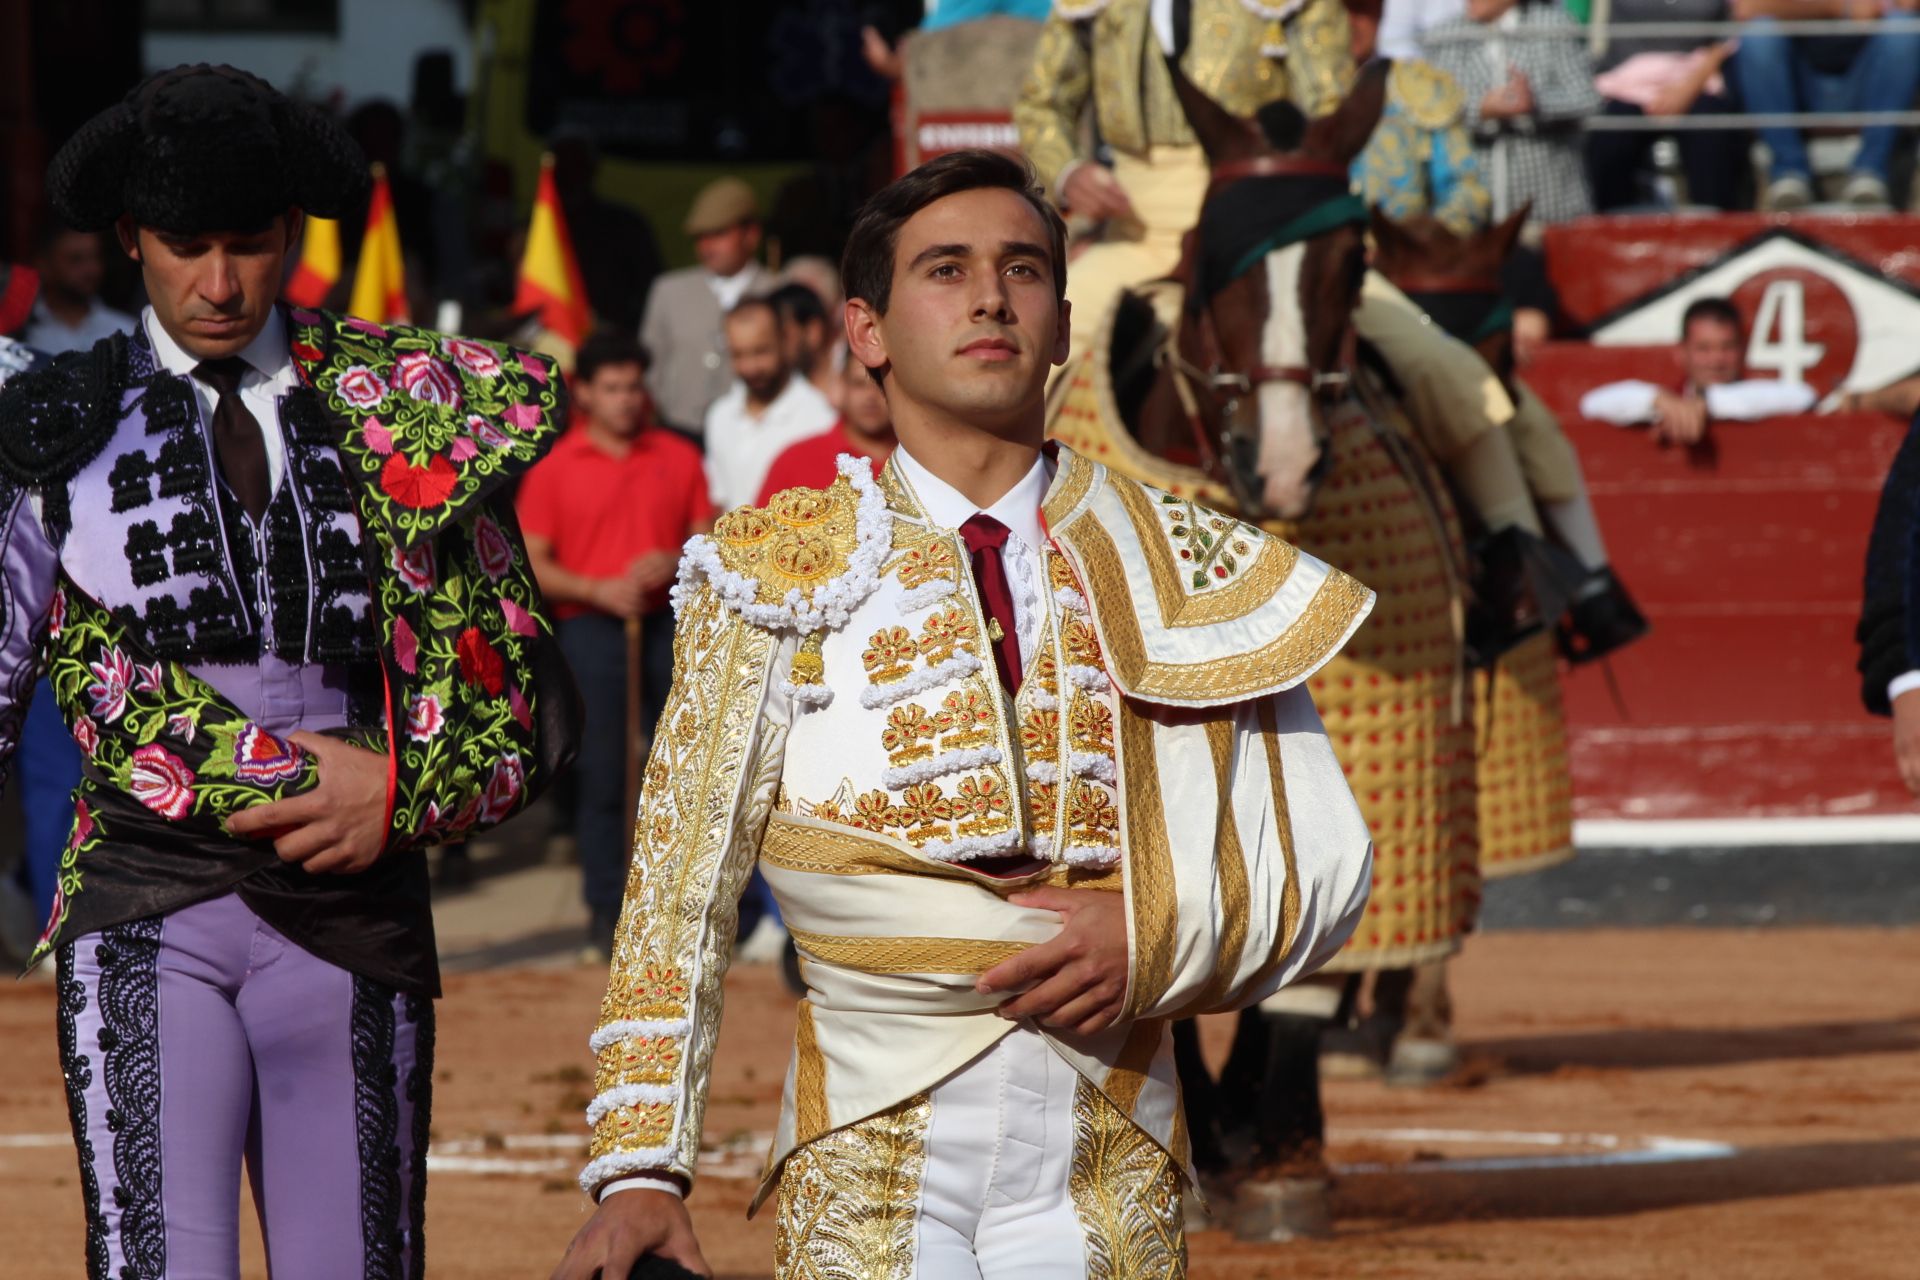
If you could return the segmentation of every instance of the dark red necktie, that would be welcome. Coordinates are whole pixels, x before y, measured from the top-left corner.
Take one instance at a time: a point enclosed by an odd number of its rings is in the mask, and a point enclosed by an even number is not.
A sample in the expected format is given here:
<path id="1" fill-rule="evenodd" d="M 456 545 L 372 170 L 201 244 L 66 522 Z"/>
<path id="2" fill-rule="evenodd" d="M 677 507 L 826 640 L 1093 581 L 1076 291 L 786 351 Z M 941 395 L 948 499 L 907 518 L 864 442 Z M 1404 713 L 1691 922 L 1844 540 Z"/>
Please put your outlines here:
<path id="1" fill-rule="evenodd" d="M 268 461 L 261 426 L 240 397 L 239 385 L 250 366 L 237 355 L 201 362 L 194 370 L 195 376 L 218 393 L 211 424 L 216 457 L 227 485 L 251 518 L 257 522 L 262 517 L 270 498 Z"/>
<path id="2" fill-rule="evenodd" d="M 1001 551 L 1011 533 L 1004 524 L 984 513 L 976 513 L 961 526 L 960 532 L 970 552 L 972 569 L 984 611 L 1000 633 L 997 640 L 989 634 L 1001 682 L 1009 693 L 1017 692 L 1022 678 L 1020 650 L 1015 625 L 1012 596 Z"/>

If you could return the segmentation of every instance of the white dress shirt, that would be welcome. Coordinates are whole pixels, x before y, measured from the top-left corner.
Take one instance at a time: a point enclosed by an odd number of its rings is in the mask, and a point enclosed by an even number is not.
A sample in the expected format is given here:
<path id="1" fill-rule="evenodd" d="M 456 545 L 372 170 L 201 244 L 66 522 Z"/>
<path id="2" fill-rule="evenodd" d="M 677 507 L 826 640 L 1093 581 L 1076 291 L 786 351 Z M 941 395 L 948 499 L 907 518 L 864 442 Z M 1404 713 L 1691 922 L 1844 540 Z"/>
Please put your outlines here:
<path id="1" fill-rule="evenodd" d="M 278 399 L 295 388 L 299 379 L 291 357 L 284 317 L 276 307 L 259 333 L 237 354 L 249 366 L 240 383 L 239 394 L 243 404 L 261 426 L 268 467 L 269 495 L 277 491 L 286 468 L 286 452 L 278 421 Z M 209 424 L 218 401 L 218 391 L 192 375 L 200 359 L 187 352 L 163 327 L 148 306 L 139 318 L 161 368 L 189 379 L 200 407 L 203 427 Z"/>
<path id="2" fill-rule="evenodd" d="M 1010 535 L 1001 552 L 1013 599 L 1015 627 L 1023 671 L 1031 662 L 1048 609 L 1042 589 L 1046 579 L 1042 552 L 1047 543 L 1041 516 L 1041 506 L 1052 480 L 1054 462 L 1043 452 L 1028 473 L 990 507 L 984 509 L 927 469 L 902 446 L 895 450 L 894 460 L 925 508 L 929 520 L 936 526 L 957 531 L 972 515 L 986 514 L 1007 527 Z"/>
<path id="3" fill-rule="evenodd" d="M 723 315 L 729 312 L 744 299 L 758 278 L 759 268 L 757 261 L 750 263 L 732 276 L 719 276 L 710 272 L 705 276 L 708 286 L 714 294 Z"/>
<path id="4" fill-rule="evenodd" d="M 92 348 L 99 340 L 117 332 L 131 332 L 135 323 L 134 317 L 105 306 L 96 300 L 92 301 L 86 314 L 78 323 L 70 325 L 56 317 L 41 300 L 36 302 L 20 339 L 28 346 L 48 355 L 56 355 Z"/>
<path id="5" fill-rule="evenodd" d="M 790 376 L 787 385 L 757 418 L 748 411 L 746 386 L 737 381 L 707 411 L 704 430 L 707 474 L 713 503 L 722 512 L 755 503 L 773 462 L 790 444 L 826 431 L 838 421 L 838 415 L 818 389 L 797 372 Z"/>
<path id="6" fill-rule="evenodd" d="M 1807 412 L 1818 398 L 1812 388 L 1803 383 L 1767 378 L 1744 380 L 1705 388 L 1704 397 L 1709 415 L 1714 419 L 1746 421 Z M 1584 417 L 1623 426 L 1655 422 L 1657 397 L 1665 388 L 1646 381 L 1627 380 L 1598 387 L 1582 395 L 1578 410 Z"/>

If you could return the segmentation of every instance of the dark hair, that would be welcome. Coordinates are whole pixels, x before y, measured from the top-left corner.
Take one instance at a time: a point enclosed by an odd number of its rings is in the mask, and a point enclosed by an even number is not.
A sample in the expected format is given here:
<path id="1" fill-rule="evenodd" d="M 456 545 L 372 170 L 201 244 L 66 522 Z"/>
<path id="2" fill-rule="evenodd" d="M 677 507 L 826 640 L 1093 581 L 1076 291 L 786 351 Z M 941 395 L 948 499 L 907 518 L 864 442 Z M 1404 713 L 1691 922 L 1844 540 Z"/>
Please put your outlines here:
<path id="1" fill-rule="evenodd" d="M 785 324 L 805 324 L 815 321 L 826 322 L 825 304 L 811 287 L 797 282 L 790 282 L 773 290 L 766 297 Z"/>
<path id="2" fill-rule="evenodd" d="M 630 333 L 619 329 L 601 329 L 592 333 L 581 343 L 576 352 L 574 366 L 575 378 L 589 383 L 602 368 L 626 364 L 638 364 L 644 374 L 650 367 L 650 357 L 646 348 Z"/>
<path id="3" fill-rule="evenodd" d="M 1697 299 L 1688 306 L 1682 315 L 1681 336 L 1683 342 L 1696 321 L 1704 319 L 1718 322 L 1730 326 L 1738 333 L 1743 329 L 1740 313 L 1729 300 L 1723 297 L 1711 296 Z"/>
<path id="4" fill-rule="evenodd" d="M 1005 189 L 1018 193 L 1036 210 L 1047 228 L 1057 296 L 1064 301 L 1066 288 L 1066 234 L 1063 219 L 1037 186 L 1032 170 L 1025 162 L 997 151 L 965 150 L 945 154 L 912 170 L 871 197 L 861 208 L 848 239 L 842 263 L 842 281 L 845 297 L 863 299 L 883 316 L 889 303 L 899 231 L 903 224 L 923 208 L 948 196 L 976 189 Z"/>
<path id="5" fill-rule="evenodd" d="M 740 316 L 756 311 L 763 310 L 767 312 L 777 327 L 781 321 L 781 313 L 770 296 L 761 294 L 753 294 L 741 298 L 726 314 L 725 320 L 730 321 Z"/>

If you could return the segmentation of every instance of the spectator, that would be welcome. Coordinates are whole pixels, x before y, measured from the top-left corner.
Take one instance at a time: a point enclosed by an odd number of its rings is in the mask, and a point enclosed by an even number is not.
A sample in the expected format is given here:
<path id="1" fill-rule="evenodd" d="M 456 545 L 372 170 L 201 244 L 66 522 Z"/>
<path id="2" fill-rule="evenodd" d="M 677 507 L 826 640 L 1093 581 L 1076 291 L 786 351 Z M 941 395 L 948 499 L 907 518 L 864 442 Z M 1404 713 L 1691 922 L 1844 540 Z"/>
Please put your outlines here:
<path id="1" fill-rule="evenodd" d="M 834 361 L 836 349 L 823 300 L 813 289 L 803 283 L 786 283 L 775 288 L 767 297 L 774 306 L 780 322 L 784 352 L 788 364 L 830 403 L 837 406 L 840 380 Z"/>
<path id="2" fill-rule="evenodd" d="M 886 464 L 896 444 L 886 400 L 880 386 L 863 364 L 849 359 L 839 372 L 841 413 L 839 421 L 827 431 L 789 446 L 774 460 L 756 501 L 764 506 L 775 493 L 796 486 L 826 488 L 837 476 L 837 459 L 842 453 L 870 459 L 876 473 Z"/>
<path id="3" fill-rule="evenodd" d="M 700 456 L 694 445 L 656 426 L 646 382 L 647 361 L 643 348 L 625 331 L 600 331 L 583 342 L 577 353 L 573 385 L 580 421 L 525 478 L 517 498 L 518 517 L 536 576 L 556 615 L 558 639 L 587 701 L 576 772 L 576 830 L 593 947 L 607 951 L 623 894 L 631 825 L 627 801 L 627 619 L 640 620 L 641 732 L 651 739 L 671 679 L 673 618 L 667 597 L 684 540 L 713 522 Z"/>
<path id="4" fill-rule="evenodd" d="M 1619 117 L 1670 117 L 1720 114 L 1739 110 L 1722 70 L 1735 49 L 1734 41 L 1685 36 L 1613 39 L 1600 66 L 1595 85 L 1603 98 L 1603 114 Z M 1740 186 L 1748 165 L 1744 130 L 1675 130 L 1687 187 L 1687 203 L 1726 210 L 1741 207 Z M 1604 211 L 1651 202 L 1641 188 L 1643 166 L 1657 134 L 1642 130 L 1590 131 L 1587 140 L 1587 163 L 1596 210 Z M 1611 20 L 1618 23 L 1715 22 L 1726 18 L 1726 0 L 1612 0 Z"/>
<path id="5" fill-rule="evenodd" d="M 802 255 L 787 261 L 780 274 L 782 284 L 799 284 L 808 287 L 821 301 L 825 317 L 826 347 L 820 358 L 831 372 L 843 369 L 848 359 L 844 318 L 845 301 L 838 264 L 820 256 Z M 837 409 L 840 384 L 838 378 L 829 373 L 814 381 Z"/>
<path id="6" fill-rule="evenodd" d="M 1920 86 L 1920 27 L 1912 20 L 1920 0 L 1747 0 L 1732 0 L 1733 16 L 1745 21 L 1732 62 L 1734 78 L 1747 110 L 1754 113 L 1903 111 L 1910 107 Z M 1765 207 L 1777 211 L 1803 208 L 1814 199 L 1812 173 L 1802 134 L 1796 128 L 1774 127 L 1757 130 L 1771 153 Z M 1890 208 L 1889 165 L 1900 130 L 1892 125 L 1863 129 L 1852 171 L 1841 192 L 1842 200 L 1858 209 Z M 1902 28 L 1868 35 L 1787 36 L 1778 29 L 1780 20 L 1829 19 L 1876 20 L 1890 10 Z"/>
<path id="7" fill-rule="evenodd" d="M 73 230 L 51 221 L 44 225 L 37 243 L 34 264 L 39 276 L 40 294 L 21 338 L 25 344 L 49 356 L 88 349 L 112 332 L 132 332 L 133 317 L 103 305 L 97 297 L 105 269 L 103 245 L 99 234 Z"/>
<path id="8" fill-rule="evenodd" d="M 1496 222 L 1530 201 L 1535 222 L 1554 224 L 1592 212 L 1581 146 L 1584 120 L 1600 108 L 1582 31 L 1561 9 L 1542 0 L 1468 0 L 1465 17 L 1428 30 L 1422 43 L 1429 60 L 1453 77 L 1466 96 L 1465 117 L 1493 203 L 1491 217 Z"/>
<path id="9" fill-rule="evenodd" d="M 755 259 L 761 236 L 758 200 L 745 181 L 728 176 L 711 183 L 696 196 L 683 227 L 692 239 L 700 265 L 669 272 L 657 278 L 649 292 L 640 337 L 654 359 L 651 383 L 662 423 L 690 437 L 698 437 L 709 408 L 724 394 L 730 381 L 723 319 L 741 300 L 770 286 L 770 277 Z"/>
<path id="10" fill-rule="evenodd" d="M 774 459 L 789 445 L 830 428 L 836 415 L 825 397 L 794 370 L 787 357 L 777 310 L 766 298 L 754 297 L 739 303 L 726 317 L 724 334 L 736 381 L 708 410 L 704 427 L 713 505 L 722 511 L 754 502 Z"/>
<path id="11" fill-rule="evenodd" d="M 1583 395 L 1579 407 L 1582 416 L 1623 426 L 1652 423 L 1654 438 L 1663 444 L 1696 445 L 1703 441 L 1712 420 L 1752 420 L 1807 411 L 1815 403 L 1815 391 L 1801 382 L 1744 378 L 1742 322 L 1737 311 L 1727 299 L 1712 297 L 1693 301 L 1683 315 L 1680 343 L 1675 353 L 1679 376 L 1670 388 L 1639 380 L 1626 380 L 1597 388 Z"/>

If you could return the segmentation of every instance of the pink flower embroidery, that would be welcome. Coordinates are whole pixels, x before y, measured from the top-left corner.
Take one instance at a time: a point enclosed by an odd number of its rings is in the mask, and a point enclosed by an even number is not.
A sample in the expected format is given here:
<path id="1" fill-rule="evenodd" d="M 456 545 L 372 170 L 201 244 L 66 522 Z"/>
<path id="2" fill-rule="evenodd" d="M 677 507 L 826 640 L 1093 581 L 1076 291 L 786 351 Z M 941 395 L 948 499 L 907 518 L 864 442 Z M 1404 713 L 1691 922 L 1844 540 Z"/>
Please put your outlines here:
<path id="1" fill-rule="evenodd" d="M 450 459 L 455 462 L 461 462 L 469 460 L 479 453 L 478 447 L 472 439 L 464 436 L 454 437 L 449 447 L 448 452 Z"/>
<path id="2" fill-rule="evenodd" d="M 391 431 L 376 418 L 368 418 L 362 425 L 360 429 L 363 442 L 369 450 L 383 457 L 391 455 L 395 449 Z"/>
<path id="3" fill-rule="evenodd" d="M 383 338 L 389 336 L 389 331 L 381 325 L 358 317 L 348 316 L 345 320 L 346 325 L 359 331 L 376 337 Z"/>
<path id="4" fill-rule="evenodd" d="M 322 318 L 319 314 L 310 310 L 299 308 L 292 308 L 289 313 L 296 322 L 307 325 L 318 325 Z"/>
<path id="5" fill-rule="evenodd" d="M 371 409 L 383 402 L 388 394 L 388 386 L 372 369 L 364 365 L 354 365 L 340 374 L 336 384 L 336 390 L 342 400 L 355 409 Z"/>
<path id="6" fill-rule="evenodd" d="M 181 820 L 188 816 L 195 800 L 195 775 L 182 759 L 155 743 L 135 749 L 130 760 L 128 789 L 136 799 L 150 809 L 171 820 Z"/>
<path id="7" fill-rule="evenodd" d="M 75 819 L 71 829 L 67 849 L 77 850 L 93 835 L 94 824 L 90 808 L 86 800 L 82 798 L 76 802 Z"/>
<path id="8" fill-rule="evenodd" d="M 119 647 L 113 646 L 102 651 L 100 661 L 88 665 L 96 681 L 88 686 L 86 693 L 92 704 L 92 714 L 110 725 L 125 712 L 128 691 L 134 675 L 134 664 Z"/>
<path id="9" fill-rule="evenodd" d="M 523 403 L 517 403 L 505 409 L 501 415 L 502 419 L 512 428 L 521 432 L 532 430 L 540 425 L 542 414 L 541 410 L 535 405 Z"/>
<path id="10" fill-rule="evenodd" d="M 514 555 L 510 541 L 496 523 L 489 518 L 483 516 L 476 519 L 474 526 L 474 548 L 483 570 L 491 580 L 498 581 L 513 569 Z"/>
<path id="11" fill-rule="evenodd" d="M 530 708 L 517 685 L 509 688 L 509 709 L 514 718 L 523 730 L 532 730 L 532 720 Z"/>
<path id="12" fill-rule="evenodd" d="M 233 758 L 236 776 L 242 781 L 262 785 L 270 785 L 290 781 L 299 777 L 304 753 L 298 745 L 281 739 L 256 724 L 248 723 L 236 740 Z"/>
<path id="13" fill-rule="evenodd" d="M 442 350 L 463 369 L 472 374 L 490 379 L 497 377 L 502 369 L 502 363 L 496 352 L 482 343 L 460 338 L 445 338 L 442 344 Z"/>
<path id="14" fill-rule="evenodd" d="M 136 664 L 135 668 L 138 678 L 134 686 L 134 692 L 160 692 L 163 675 L 160 663 L 145 666 Z"/>
<path id="15" fill-rule="evenodd" d="M 536 619 L 523 607 L 509 598 L 500 597 L 499 604 L 510 630 L 516 634 L 527 636 L 535 636 L 538 630 Z"/>
<path id="16" fill-rule="evenodd" d="M 189 744 L 193 742 L 197 732 L 197 721 L 193 715 L 185 713 L 178 713 L 169 717 L 166 726 L 166 732 L 170 735 L 178 737 L 183 741 Z"/>
<path id="17" fill-rule="evenodd" d="M 50 610 L 48 624 L 48 639 L 58 639 L 62 633 L 67 611 L 67 603 L 63 588 L 56 590 Z"/>
<path id="18" fill-rule="evenodd" d="M 522 369 L 528 376 L 544 385 L 549 381 L 547 365 L 542 359 L 526 352 L 518 352 L 517 357 Z"/>
<path id="19" fill-rule="evenodd" d="M 403 552 L 398 545 L 394 546 L 391 559 L 393 567 L 404 584 L 415 594 L 423 594 L 433 589 L 436 584 L 436 574 L 432 543 L 423 543 L 410 552 Z"/>
<path id="20" fill-rule="evenodd" d="M 503 450 L 512 447 L 512 440 L 494 424 L 479 415 L 471 415 L 468 419 L 468 429 L 474 439 L 483 445 L 495 450 Z"/>
<path id="21" fill-rule="evenodd" d="M 417 636 L 404 617 L 396 616 L 394 620 L 393 643 L 395 662 L 409 675 L 417 674 Z"/>
<path id="22" fill-rule="evenodd" d="M 480 803 L 478 816 L 481 822 L 494 823 L 505 818 L 512 810 L 525 782 L 524 769 L 517 754 L 509 754 L 495 763 Z"/>
<path id="23" fill-rule="evenodd" d="M 90 717 L 82 716 L 74 723 L 71 731 L 73 739 L 86 756 L 94 756 L 99 743 L 99 733 L 97 725 Z"/>
<path id="24" fill-rule="evenodd" d="M 461 401 L 458 381 L 447 365 L 432 352 L 409 352 L 395 362 L 392 376 L 395 385 L 415 400 L 457 408 Z"/>
<path id="25" fill-rule="evenodd" d="M 443 708 L 437 696 L 429 693 L 416 696 L 409 706 L 406 721 L 406 732 L 413 741 L 425 742 L 438 735 L 445 723 Z"/>

